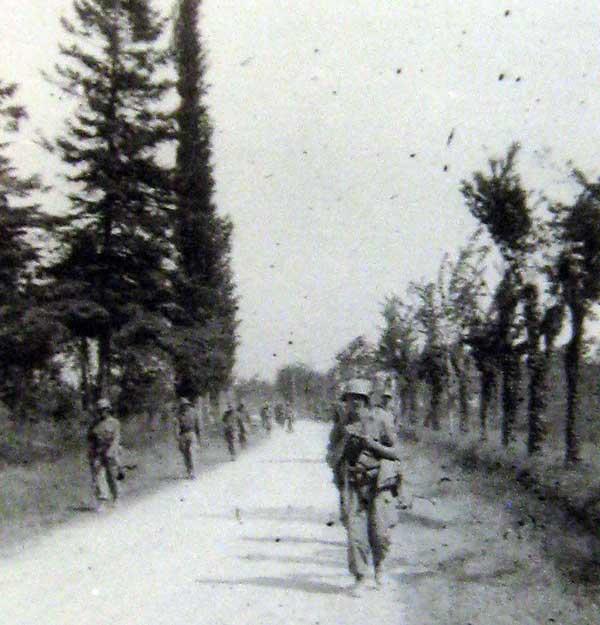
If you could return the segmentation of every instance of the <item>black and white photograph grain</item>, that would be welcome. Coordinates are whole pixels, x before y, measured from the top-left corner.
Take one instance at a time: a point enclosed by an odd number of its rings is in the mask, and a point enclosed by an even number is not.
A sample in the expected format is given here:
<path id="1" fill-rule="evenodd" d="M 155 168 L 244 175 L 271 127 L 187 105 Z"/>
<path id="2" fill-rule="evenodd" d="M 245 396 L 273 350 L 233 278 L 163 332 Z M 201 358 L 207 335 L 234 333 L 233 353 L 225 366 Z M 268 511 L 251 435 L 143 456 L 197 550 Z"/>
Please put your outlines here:
<path id="1" fill-rule="evenodd" d="M 592 0 L 0 0 L 0 371 L 0 625 L 600 625 L 600 3 Z"/>

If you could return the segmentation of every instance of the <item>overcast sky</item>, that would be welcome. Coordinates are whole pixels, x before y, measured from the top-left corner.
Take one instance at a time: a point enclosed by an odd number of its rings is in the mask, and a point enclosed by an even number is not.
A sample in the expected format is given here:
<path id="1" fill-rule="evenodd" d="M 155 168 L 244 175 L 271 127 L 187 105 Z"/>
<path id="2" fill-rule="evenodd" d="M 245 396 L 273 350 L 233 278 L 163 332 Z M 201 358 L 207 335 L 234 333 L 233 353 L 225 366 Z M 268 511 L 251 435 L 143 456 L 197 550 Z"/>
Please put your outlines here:
<path id="1" fill-rule="evenodd" d="M 600 5 L 598 1 L 400 0 L 250 0 L 204 0 L 202 26 L 209 63 L 209 103 L 215 128 L 214 155 L 218 206 L 235 222 L 234 267 L 242 306 L 237 372 L 242 375 L 272 376 L 277 367 L 296 359 L 323 370 L 329 366 L 336 351 L 359 333 L 375 338 L 385 294 L 402 293 L 410 280 L 434 276 L 444 251 L 454 252 L 475 226 L 460 197 L 459 182 L 517 140 L 523 145 L 520 162 L 525 184 L 558 197 L 572 191 L 567 179 L 569 158 L 595 178 L 600 174 Z M 15 149 L 22 171 L 43 171 L 46 181 L 61 187 L 46 156 L 31 142 L 35 128 L 52 135 L 59 126 L 67 105 L 39 75 L 39 69 L 51 69 L 60 37 L 59 15 L 71 6 L 70 0 L 0 0 L 4 17 L 0 26 L 0 78 L 21 83 L 19 98 L 28 107 L 31 118 Z M 168 12 L 173 2 L 161 0 L 154 3 Z M 61 203 L 57 192 L 51 201 Z"/>

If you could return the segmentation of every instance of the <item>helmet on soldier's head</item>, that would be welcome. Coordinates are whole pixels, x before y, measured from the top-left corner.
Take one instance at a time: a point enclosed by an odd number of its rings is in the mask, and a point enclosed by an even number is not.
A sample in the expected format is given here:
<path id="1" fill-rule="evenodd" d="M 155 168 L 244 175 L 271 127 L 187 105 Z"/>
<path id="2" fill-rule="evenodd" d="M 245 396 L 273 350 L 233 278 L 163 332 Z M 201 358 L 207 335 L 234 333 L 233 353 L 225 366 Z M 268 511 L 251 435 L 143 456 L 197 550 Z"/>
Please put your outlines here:
<path id="1" fill-rule="evenodd" d="M 110 400 L 107 398 L 100 398 L 97 402 L 96 406 L 98 410 L 110 410 L 112 407 Z"/>
<path id="2" fill-rule="evenodd" d="M 372 386 L 369 380 L 358 378 L 356 378 L 349 381 L 345 386 L 344 392 L 341 398 L 345 399 L 349 395 L 355 395 L 362 396 L 368 399 L 370 398 L 372 391 Z"/>
<path id="3" fill-rule="evenodd" d="M 384 389 L 382 393 L 382 397 L 394 398 L 393 397 L 393 393 L 391 389 L 387 388 L 385 389 Z"/>
<path id="4" fill-rule="evenodd" d="M 186 405 L 191 405 L 192 402 L 191 402 L 189 398 L 185 397 L 182 397 L 180 401 L 181 401 L 181 404 Z"/>

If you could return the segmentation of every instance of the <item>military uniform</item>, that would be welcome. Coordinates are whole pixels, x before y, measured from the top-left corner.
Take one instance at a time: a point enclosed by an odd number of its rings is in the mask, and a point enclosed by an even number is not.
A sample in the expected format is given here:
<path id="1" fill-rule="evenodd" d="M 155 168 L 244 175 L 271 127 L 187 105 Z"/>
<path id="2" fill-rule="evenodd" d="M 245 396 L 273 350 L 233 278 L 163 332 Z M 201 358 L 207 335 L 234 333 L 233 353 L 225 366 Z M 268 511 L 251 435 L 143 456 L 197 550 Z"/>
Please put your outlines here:
<path id="1" fill-rule="evenodd" d="M 284 426 L 287 430 L 287 432 L 293 432 L 295 419 L 295 412 L 293 407 L 290 402 L 286 402 L 284 410 Z"/>
<path id="2" fill-rule="evenodd" d="M 236 416 L 234 410 L 231 405 L 228 405 L 226 410 L 222 418 L 224 429 L 224 435 L 230 455 L 232 460 L 236 458 L 235 441 L 235 428 Z"/>
<path id="3" fill-rule="evenodd" d="M 183 457 L 186 470 L 189 478 L 193 479 L 195 476 L 193 452 L 195 446 L 201 434 L 199 416 L 189 400 L 183 399 L 176 417 L 176 432 L 179 449 Z"/>
<path id="4" fill-rule="evenodd" d="M 398 460 L 398 442 L 392 415 L 379 407 L 371 408 L 365 403 L 359 410 L 349 411 L 347 421 L 333 457 L 339 457 L 342 464 L 343 494 L 348 542 L 347 549 L 349 570 L 354 575 L 358 586 L 362 584 L 368 568 L 369 553 L 372 557 L 376 582 L 381 583 L 382 566 L 390 545 L 390 531 L 397 521 L 397 499 L 401 478 Z M 367 397 L 368 382 L 360 380 L 360 384 L 349 383 L 346 394 Z"/>
<path id="5" fill-rule="evenodd" d="M 106 400 L 101 399 L 98 403 L 98 413 L 88 430 L 88 456 L 91 470 L 93 493 L 98 506 L 102 498 L 101 475 L 104 474 L 114 503 L 119 499 L 119 480 L 123 478 L 123 473 L 120 460 L 120 422 L 110 414 L 110 403 Z"/>
<path id="6" fill-rule="evenodd" d="M 285 418 L 284 407 L 281 403 L 278 403 L 275 408 L 275 420 L 278 424 L 279 426 L 284 427 Z"/>
<path id="7" fill-rule="evenodd" d="M 249 422 L 249 416 L 247 412 L 243 403 L 239 403 L 236 413 L 236 423 L 238 434 L 238 440 L 241 448 L 244 449 L 247 444 L 247 426 Z"/>
<path id="8" fill-rule="evenodd" d="M 340 444 L 344 437 L 344 428 L 346 424 L 346 408 L 343 402 L 337 400 L 331 408 L 333 424 L 329 437 L 326 461 L 333 473 L 333 482 L 338 490 L 340 509 L 340 518 L 343 524 L 346 525 L 346 512 L 344 502 L 344 469 L 342 459 L 343 448 Z"/>
<path id="9" fill-rule="evenodd" d="M 265 402 L 262 407 L 260 413 L 262 425 L 264 430 L 268 433 L 270 433 L 272 429 L 272 416 L 269 404 Z"/>

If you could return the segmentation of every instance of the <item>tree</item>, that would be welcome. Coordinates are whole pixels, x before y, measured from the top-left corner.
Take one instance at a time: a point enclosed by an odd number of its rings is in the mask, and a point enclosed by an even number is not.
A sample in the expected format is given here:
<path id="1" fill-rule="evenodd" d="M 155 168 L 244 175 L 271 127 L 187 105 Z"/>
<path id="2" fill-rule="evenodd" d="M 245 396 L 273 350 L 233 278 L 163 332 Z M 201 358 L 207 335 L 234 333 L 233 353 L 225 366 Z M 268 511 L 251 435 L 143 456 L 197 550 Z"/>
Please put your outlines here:
<path id="1" fill-rule="evenodd" d="M 26 110 L 13 100 L 18 86 L 0 81 L 0 129 L 2 136 L 0 143 L 0 366 L 3 399 L 16 410 L 20 417 L 24 415 L 24 401 L 33 379 L 34 372 L 46 368 L 56 351 L 62 330 L 43 306 L 40 290 L 34 283 L 34 273 L 39 260 L 38 251 L 31 242 L 34 231 L 47 228 L 51 221 L 42 214 L 39 205 L 30 201 L 31 193 L 43 189 L 37 176 L 22 177 L 16 170 L 9 155 L 10 142 L 7 136 L 18 131 L 20 123 L 27 117 Z"/>
<path id="2" fill-rule="evenodd" d="M 590 183 L 581 172 L 575 172 L 575 176 L 582 189 L 578 197 L 572 205 L 557 204 L 553 208 L 553 219 L 552 223 L 555 241 L 559 247 L 554 273 L 556 286 L 560 295 L 570 314 L 571 336 L 566 347 L 564 361 L 567 384 L 567 403 L 565 429 L 565 464 L 575 464 L 579 462 L 580 456 L 577 428 L 577 419 L 579 400 L 579 381 L 585 329 L 585 323 L 591 313 L 592 307 L 600 297 L 600 183 Z"/>
<path id="3" fill-rule="evenodd" d="M 449 263 L 447 284 L 443 284 L 443 300 L 448 329 L 449 361 L 457 382 L 458 392 L 459 424 L 461 432 L 467 432 L 469 428 L 469 401 L 473 358 L 470 350 L 465 348 L 472 329 L 480 326 L 482 314 L 481 300 L 487 293 L 487 286 L 485 278 L 485 261 L 488 254 L 488 248 L 477 244 L 478 233 L 476 233 L 465 247 L 460 249 L 456 261 Z"/>
<path id="4" fill-rule="evenodd" d="M 564 306 L 559 303 L 548 305 L 543 311 L 540 302 L 539 288 L 535 282 L 535 277 L 531 277 L 524 286 L 522 292 L 522 297 L 524 304 L 524 316 L 526 332 L 526 365 L 529 371 L 528 408 L 528 439 L 527 443 L 528 453 L 531 455 L 539 452 L 545 435 L 546 427 L 544 416 L 547 403 L 547 377 L 554 349 L 554 343 L 562 327 Z"/>
<path id="5" fill-rule="evenodd" d="M 63 91 L 78 103 L 77 111 L 65 122 L 65 132 L 52 143 L 71 172 L 66 176 L 73 189 L 69 196 L 71 210 L 57 229 L 63 252 L 52 270 L 58 283 L 71 284 L 74 302 L 68 313 L 77 324 L 87 319 L 78 318 L 77 309 L 93 313 L 83 335 L 97 339 L 99 359 L 97 386 L 101 394 L 107 392 L 113 359 L 113 336 L 142 310 L 159 316 L 160 308 L 171 298 L 167 261 L 173 255 L 169 239 L 171 196 L 169 170 L 160 164 L 157 157 L 159 148 L 172 138 L 172 123 L 160 107 L 173 84 L 159 75 L 169 58 L 158 46 L 165 24 L 148 0 L 74 0 L 74 20 L 61 19 L 68 42 L 59 46 L 65 64 L 56 66 L 54 80 Z"/>
<path id="6" fill-rule="evenodd" d="M 416 323 L 424 337 L 424 343 L 418 362 L 419 375 L 428 385 L 430 392 L 429 408 L 424 421 L 425 428 L 430 426 L 435 430 L 440 430 L 440 421 L 442 400 L 449 372 L 448 363 L 448 350 L 444 340 L 442 329 L 444 311 L 440 296 L 440 275 L 438 279 L 438 283 L 430 282 L 423 284 L 411 283 L 410 288 L 418 297 L 419 303 L 415 316 Z"/>
<path id="7" fill-rule="evenodd" d="M 489 173 L 474 172 L 472 182 L 462 181 L 461 191 L 471 213 L 486 229 L 499 250 L 505 265 L 503 275 L 494 296 L 497 325 L 499 357 L 502 374 L 502 445 L 507 446 L 514 438 L 513 430 L 518 407 L 521 376 L 520 362 L 522 349 L 516 343 L 521 331 L 518 316 L 524 259 L 531 248 L 531 234 L 533 222 L 527 194 L 515 169 L 519 145 L 513 143 L 504 159 L 491 159 Z"/>
<path id="8" fill-rule="evenodd" d="M 175 189 L 177 209 L 175 242 L 178 254 L 178 270 L 176 276 L 177 301 L 184 313 L 178 325 L 185 337 L 182 341 L 186 352 L 177 359 L 179 386 L 193 397 L 210 390 L 213 395 L 230 385 L 237 341 L 237 303 L 231 267 L 231 246 L 232 224 L 229 218 L 219 216 L 213 200 L 214 182 L 211 159 L 212 125 L 203 99 L 206 93 L 204 81 L 205 58 L 198 29 L 198 12 L 201 0 L 179 0 L 174 30 L 173 49 L 178 75 L 176 86 L 180 101 L 175 116 L 177 128 L 177 143 Z M 207 353 L 215 355 L 210 378 L 198 375 L 194 365 L 207 357 Z"/>
<path id="9" fill-rule="evenodd" d="M 358 377 L 371 379 L 376 371 L 375 349 L 367 339 L 361 335 L 350 341 L 346 347 L 335 355 L 336 363 L 330 375 L 337 381 L 346 381 Z"/>
<path id="10" fill-rule="evenodd" d="M 411 306 L 402 301 L 399 297 L 394 296 L 386 298 L 382 312 L 385 323 L 380 336 L 377 349 L 377 361 L 383 368 L 394 372 L 400 381 L 400 396 L 402 411 L 407 415 L 410 422 L 414 424 L 416 417 L 417 365 L 416 361 L 417 357 L 416 348 L 417 337 L 414 325 L 414 317 L 415 313 Z"/>

